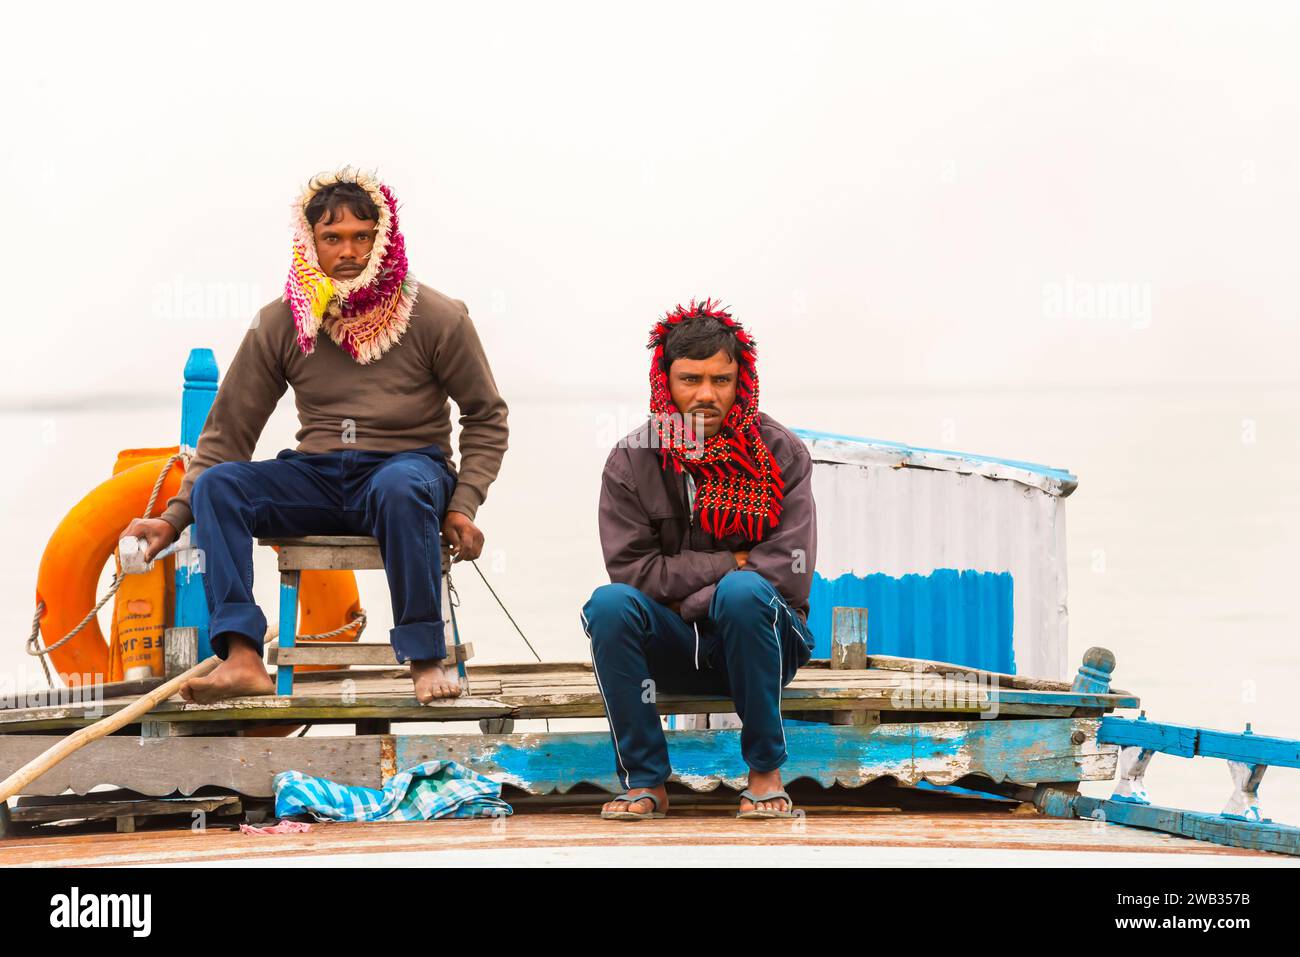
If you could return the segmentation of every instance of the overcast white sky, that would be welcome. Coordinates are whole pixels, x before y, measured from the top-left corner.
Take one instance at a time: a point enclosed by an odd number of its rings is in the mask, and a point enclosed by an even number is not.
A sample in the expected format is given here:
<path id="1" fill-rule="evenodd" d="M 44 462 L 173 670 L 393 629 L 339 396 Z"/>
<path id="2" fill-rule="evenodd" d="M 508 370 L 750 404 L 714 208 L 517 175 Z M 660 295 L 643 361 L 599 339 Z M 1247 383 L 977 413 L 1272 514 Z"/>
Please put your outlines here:
<path id="1" fill-rule="evenodd" d="M 11 408 L 110 394 L 173 395 L 188 347 L 212 346 L 224 370 L 254 308 L 278 294 L 288 260 L 288 205 L 310 173 L 347 162 L 378 168 L 400 199 L 414 274 L 469 304 L 507 397 L 605 394 L 645 375 L 644 336 L 656 313 L 695 294 L 722 297 L 758 336 L 765 377 L 806 391 L 1291 381 L 1298 341 L 1295 272 L 1300 204 L 1300 13 L 1287 4 L 806 4 L 751 4 L 365 4 L 41 7 L 8 11 L 6 55 L 0 60 L 6 335 L 0 405 Z"/>

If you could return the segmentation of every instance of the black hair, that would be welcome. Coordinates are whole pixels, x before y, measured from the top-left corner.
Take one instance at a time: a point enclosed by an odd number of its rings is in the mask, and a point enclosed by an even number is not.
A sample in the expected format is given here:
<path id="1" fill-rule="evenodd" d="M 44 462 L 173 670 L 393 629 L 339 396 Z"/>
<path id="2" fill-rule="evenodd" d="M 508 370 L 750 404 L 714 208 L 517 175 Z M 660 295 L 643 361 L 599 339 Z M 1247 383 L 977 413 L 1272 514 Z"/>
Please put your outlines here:
<path id="1" fill-rule="evenodd" d="M 365 189 L 355 183 L 342 182 L 329 185 L 319 190 L 307 204 L 304 211 L 308 224 L 313 227 L 324 217 L 326 226 L 334 223 L 341 215 L 339 211 L 345 208 L 359 219 L 377 221 L 379 217 L 378 207 Z"/>
<path id="2" fill-rule="evenodd" d="M 735 330 L 714 317 L 708 316 L 695 316 L 676 323 L 666 335 L 662 360 L 665 373 L 669 372 L 673 361 L 680 358 L 697 360 L 708 359 L 720 351 L 724 352 L 732 361 L 738 361 L 739 347 Z"/>

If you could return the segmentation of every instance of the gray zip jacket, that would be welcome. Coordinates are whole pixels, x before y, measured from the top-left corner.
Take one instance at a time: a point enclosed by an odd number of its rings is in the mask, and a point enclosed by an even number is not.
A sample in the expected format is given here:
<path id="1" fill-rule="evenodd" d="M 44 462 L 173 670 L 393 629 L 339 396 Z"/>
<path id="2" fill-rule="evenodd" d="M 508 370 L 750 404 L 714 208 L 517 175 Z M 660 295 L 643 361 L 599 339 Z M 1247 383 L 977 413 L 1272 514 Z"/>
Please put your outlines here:
<path id="1" fill-rule="evenodd" d="M 718 581 L 737 567 L 732 551 L 750 550 L 746 568 L 763 575 L 806 622 L 809 596 L 816 555 L 816 513 L 812 490 L 812 459 L 804 443 L 787 428 L 760 411 L 759 431 L 781 470 L 785 487 L 778 527 L 770 528 L 757 546 L 736 535 L 718 539 L 699 528 L 690 512 L 684 475 L 661 467 L 659 450 L 653 447 L 649 420 L 622 439 L 609 455 L 603 473 L 598 518 L 603 555 L 611 581 L 634 587 L 664 605 L 681 601 L 681 617 L 690 623 L 706 616 Z"/>

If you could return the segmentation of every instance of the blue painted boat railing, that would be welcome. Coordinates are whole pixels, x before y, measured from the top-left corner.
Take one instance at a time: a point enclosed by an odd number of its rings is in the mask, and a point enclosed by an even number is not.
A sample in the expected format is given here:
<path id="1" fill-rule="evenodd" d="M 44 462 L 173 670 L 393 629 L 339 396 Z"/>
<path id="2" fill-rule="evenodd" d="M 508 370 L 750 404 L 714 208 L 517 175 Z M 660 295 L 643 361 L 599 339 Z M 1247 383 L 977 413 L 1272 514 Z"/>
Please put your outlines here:
<path id="1" fill-rule="evenodd" d="M 1120 746 L 1118 783 L 1110 799 L 1099 799 L 1047 789 L 1039 798 L 1040 808 L 1053 816 L 1077 817 L 1158 830 L 1230 846 L 1258 849 L 1300 856 L 1300 827 L 1277 823 L 1262 815 L 1258 790 L 1268 766 L 1300 768 L 1300 740 L 1254 734 L 1250 726 L 1240 733 L 1151 721 L 1143 713 L 1135 719 L 1107 715 L 1101 720 L 1097 743 Z M 1171 808 L 1153 804 L 1145 782 L 1145 773 L 1153 756 L 1159 752 L 1185 758 L 1208 757 L 1227 760 L 1233 788 L 1224 810 L 1217 814 Z"/>

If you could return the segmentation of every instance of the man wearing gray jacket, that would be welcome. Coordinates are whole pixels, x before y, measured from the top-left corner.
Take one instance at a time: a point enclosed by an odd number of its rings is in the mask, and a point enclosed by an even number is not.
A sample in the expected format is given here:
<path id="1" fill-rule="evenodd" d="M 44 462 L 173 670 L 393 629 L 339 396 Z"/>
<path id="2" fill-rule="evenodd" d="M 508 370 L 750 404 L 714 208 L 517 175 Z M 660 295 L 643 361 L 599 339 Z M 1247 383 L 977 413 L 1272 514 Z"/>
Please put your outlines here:
<path id="1" fill-rule="evenodd" d="M 742 720 L 741 751 L 751 773 L 738 810 L 741 817 L 790 817 L 794 812 L 778 771 L 788 756 L 780 710 L 781 692 L 811 655 L 814 639 L 807 626 L 808 600 L 817 547 L 810 455 L 801 440 L 758 408 L 759 391 L 753 338 L 711 299 L 687 307 L 679 306 L 656 324 L 651 336 L 651 418 L 611 450 L 603 475 L 598 518 L 602 549 L 611 584 L 598 587 L 582 610 L 582 623 L 591 642 L 594 669 L 611 727 L 617 774 L 627 793 L 603 806 L 602 817 L 623 821 L 663 816 L 668 804 L 665 784 L 671 773 L 666 742 L 654 700 L 657 692 L 730 695 Z"/>

